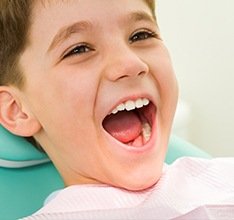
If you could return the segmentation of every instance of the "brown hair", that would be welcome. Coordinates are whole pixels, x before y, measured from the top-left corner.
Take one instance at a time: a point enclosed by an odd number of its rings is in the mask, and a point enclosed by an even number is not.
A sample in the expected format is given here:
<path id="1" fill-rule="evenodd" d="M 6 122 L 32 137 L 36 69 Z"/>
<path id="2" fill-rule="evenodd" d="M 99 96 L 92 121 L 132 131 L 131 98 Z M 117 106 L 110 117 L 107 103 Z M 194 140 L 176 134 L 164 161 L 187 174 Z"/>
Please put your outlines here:
<path id="1" fill-rule="evenodd" d="M 153 16 L 155 16 L 155 7 L 156 5 L 155 4 L 156 0 L 145 0 L 145 1 L 149 6 L 152 12 Z"/>
<path id="2" fill-rule="evenodd" d="M 26 48 L 28 42 L 28 38 L 30 26 L 31 16 L 33 5 L 36 0 L 0 0 L 0 85 L 12 85 L 22 89 L 24 85 L 25 81 L 23 74 L 19 66 L 19 60 L 20 56 Z M 143 0 L 148 4 L 152 11 L 153 16 L 155 13 L 155 0 Z M 32 138 L 25 138 L 29 141 L 38 147 L 38 143 Z"/>
<path id="3" fill-rule="evenodd" d="M 29 27 L 30 15 L 31 7 L 33 3 L 33 0 L 1 0 L 0 3 L 0 85 L 15 85 L 22 88 L 24 80 L 23 77 L 18 67 L 18 62 L 20 55 L 24 50 L 26 46 L 27 38 L 27 34 Z"/>

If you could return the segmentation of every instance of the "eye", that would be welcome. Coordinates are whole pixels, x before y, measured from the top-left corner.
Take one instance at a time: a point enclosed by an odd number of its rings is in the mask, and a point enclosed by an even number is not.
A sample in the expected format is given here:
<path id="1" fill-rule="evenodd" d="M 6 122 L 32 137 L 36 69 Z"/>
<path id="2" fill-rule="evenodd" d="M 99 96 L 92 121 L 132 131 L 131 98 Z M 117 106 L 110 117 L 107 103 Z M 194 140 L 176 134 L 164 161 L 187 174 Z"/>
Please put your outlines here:
<path id="1" fill-rule="evenodd" d="M 94 49 L 89 46 L 90 45 L 85 44 L 81 44 L 79 45 L 78 45 L 73 48 L 66 53 L 65 54 L 63 57 L 64 58 L 66 58 L 70 56 L 77 56 L 82 54 L 87 53 L 94 50 Z"/>
<path id="2" fill-rule="evenodd" d="M 139 31 L 133 34 L 129 39 L 130 43 L 135 43 L 133 42 L 139 41 L 146 40 L 150 38 L 158 38 L 158 35 L 154 32 L 147 30 L 143 30 Z"/>

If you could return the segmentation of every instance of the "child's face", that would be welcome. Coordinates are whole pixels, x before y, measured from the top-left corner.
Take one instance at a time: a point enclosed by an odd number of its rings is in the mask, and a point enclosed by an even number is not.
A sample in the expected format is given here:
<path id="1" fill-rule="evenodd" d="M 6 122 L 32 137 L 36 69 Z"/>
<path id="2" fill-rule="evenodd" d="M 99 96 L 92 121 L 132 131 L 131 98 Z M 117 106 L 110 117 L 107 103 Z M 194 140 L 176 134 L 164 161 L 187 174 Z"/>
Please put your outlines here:
<path id="1" fill-rule="evenodd" d="M 177 85 L 168 53 L 161 40 L 156 37 L 158 31 L 149 7 L 143 0 L 72 0 L 64 1 L 45 1 L 43 5 L 37 0 L 33 13 L 29 44 L 22 56 L 20 62 L 27 80 L 25 89 L 21 94 L 24 103 L 41 125 L 41 129 L 35 136 L 47 152 L 62 175 L 67 185 L 83 183 L 105 183 L 132 190 L 143 189 L 150 186 L 156 182 L 160 176 L 165 155 L 171 126 L 177 100 Z M 119 109 L 125 105 L 121 104 L 130 101 L 124 107 L 131 108 L 134 101 L 139 108 L 143 98 L 147 98 L 150 102 L 146 107 L 131 111 L 123 111 L 116 114 L 110 114 L 119 105 Z M 143 101 L 147 104 L 147 100 Z"/>

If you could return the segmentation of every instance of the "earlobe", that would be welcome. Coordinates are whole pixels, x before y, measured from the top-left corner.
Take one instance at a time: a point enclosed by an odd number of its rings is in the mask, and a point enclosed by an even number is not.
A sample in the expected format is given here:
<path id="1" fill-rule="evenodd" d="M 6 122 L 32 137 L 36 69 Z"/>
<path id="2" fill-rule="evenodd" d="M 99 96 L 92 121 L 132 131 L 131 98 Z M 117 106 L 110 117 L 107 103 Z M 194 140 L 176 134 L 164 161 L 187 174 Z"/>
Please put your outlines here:
<path id="1" fill-rule="evenodd" d="M 0 124 L 12 133 L 16 135 L 27 137 L 32 136 L 37 133 L 40 129 L 41 127 L 39 122 L 38 121 L 31 113 L 24 110 L 19 98 L 12 88 L 10 87 L 4 86 L 0 86 Z"/>

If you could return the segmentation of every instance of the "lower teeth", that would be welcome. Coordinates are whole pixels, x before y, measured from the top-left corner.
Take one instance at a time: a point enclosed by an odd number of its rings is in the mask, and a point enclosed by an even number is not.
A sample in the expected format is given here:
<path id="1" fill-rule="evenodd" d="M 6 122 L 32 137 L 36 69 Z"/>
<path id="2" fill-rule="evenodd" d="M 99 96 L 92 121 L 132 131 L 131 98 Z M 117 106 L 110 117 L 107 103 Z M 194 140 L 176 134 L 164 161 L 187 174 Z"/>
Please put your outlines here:
<path id="1" fill-rule="evenodd" d="M 149 123 L 145 122 L 142 127 L 142 133 L 144 140 L 144 142 L 146 142 L 150 139 L 151 135 L 151 125 L 150 127 Z"/>

